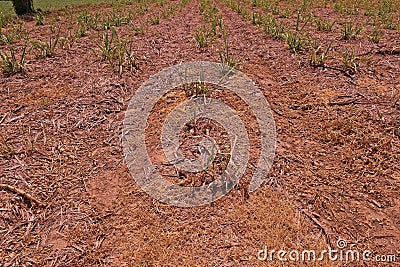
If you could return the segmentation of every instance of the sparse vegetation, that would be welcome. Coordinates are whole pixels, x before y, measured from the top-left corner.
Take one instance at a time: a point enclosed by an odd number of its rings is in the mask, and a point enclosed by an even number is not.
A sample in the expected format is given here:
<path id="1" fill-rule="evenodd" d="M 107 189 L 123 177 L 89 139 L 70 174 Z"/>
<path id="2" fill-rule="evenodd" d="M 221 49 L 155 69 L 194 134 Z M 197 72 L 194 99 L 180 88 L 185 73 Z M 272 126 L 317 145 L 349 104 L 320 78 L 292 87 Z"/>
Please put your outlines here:
<path id="1" fill-rule="evenodd" d="M 225 28 L 222 20 L 221 19 L 220 25 L 222 33 L 222 44 L 219 51 L 219 56 L 221 63 L 222 63 L 232 68 L 236 67 L 237 63 L 235 58 L 231 53 L 229 45 L 228 40 L 227 32 Z"/>
<path id="2" fill-rule="evenodd" d="M 310 58 L 310 62 L 311 66 L 317 67 L 321 67 L 325 66 L 327 60 L 332 47 L 333 41 L 329 43 L 329 44 L 324 51 L 321 45 L 318 45 L 316 48 L 312 47 L 312 50 Z"/>
<path id="3" fill-rule="evenodd" d="M 394 241 L 400 239 L 397 229 L 400 172 L 398 168 L 400 145 L 399 35 L 400 2 L 395 0 L 221 0 L 70 0 L 62 1 L 36 0 L 36 13 L 17 17 L 11 2 L 0 1 L 0 264 L 10 266 L 248 266 L 293 264 L 300 267 L 319 266 L 317 262 L 259 261 L 257 253 L 262 249 L 335 249 L 339 237 L 348 241 L 348 249 L 367 249 L 383 255 L 396 249 Z M 210 205 L 190 208 L 169 207 L 144 194 L 129 174 L 121 146 L 122 126 L 129 125 L 134 133 L 139 129 L 144 130 L 137 138 L 143 141 L 154 169 L 144 169 L 145 173 L 157 171 L 169 182 L 181 186 L 210 186 L 221 175 L 229 175 L 227 165 L 235 160 L 234 149 L 242 145 L 215 119 L 202 118 L 197 111 L 186 112 L 180 105 L 195 98 L 202 105 L 213 99 L 226 103 L 243 123 L 250 145 L 249 158 L 244 177 L 226 196 Z M 207 168 L 196 174 L 182 170 L 166 159 L 163 150 L 163 124 L 175 109 L 189 123 L 176 131 L 180 153 L 194 162 L 207 149 Z M 268 177 L 257 192 L 248 192 L 248 183 L 256 171 L 263 145 L 260 140 L 261 126 L 274 126 L 257 119 L 266 98 L 276 129 L 278 149 Z M 165 68 L 182 65 L 190 61 L 218 61 L 217 68 L 199 69 L 200 73 L 177 71 L 163 77 L 159 85 L 153 88 L 141 87 L 148 78 Z M 147 113 L 145 125 L 137 125 L 135 113 L 132 125 L 123 122 L 127 107 Z M 182 82 L 153 103 L 155 94 L 166 89 L 171 77 Z M 228 89 L 247 75 L 254 83 L 244 83 L 241 92 Z M 129 100 L 143 88 L 146 98 L 136 104 Z M 202 140 L 216 141 L 211 150 L 204 147 Z M 220 114 L 229 123 L 234 120 L 228 115 L 225 107 Z M 262 94 L 249 95 L 252 86 L 257 86 Z M 332 266 L 332 261 L 321 261 L 322 266 Z M 211 70 L 213 76 L 204 76 L 205 70 Z M 262 100 L 253 104 L 250 96 Z"/>
<path id="4" fill-rule="evenodd" d="M 49 38 L 49 41 L 45 41 L 33 40 L 31 42 L 32 45 L 34 50 L 38 52 L 37 57 L 41 58 L 54 57 L 56 53 L 57 44 L 58 44 L 60 37 L 58 33 L 54 38 L 52 37 Z"/>
<path id="5" fill-rule="evenodd" d="M 199 9 L 203 16 L 203 23 L 201 27 L 195 32 L 194 37 L 196 41 L 200 48 L 202 48 L 214 42 L 218 38 L 222 36 L 223 32 L 223 23 L 222 18 L 218 11 L 217 7 L 215 5 L 211 4 L 209 0 L 201 0 L 200 2 Z"/>
<path id="6" fill-rule="evenodd" d="M 297 54 L 298 53 L 304 48 L 306 41 L 301 35 L 298 31 L 291 32 L 290 30 L 286 32 L 285 36 L 290 49 L 292 52 Z"/>
<path id="7" fill-rule="evenodd" d="M 196 32 L 195 33 L 194 37 L 200 48 L 202 48 L 206 46 L 207 42 L 207 38 L 205 30 L 202 28 L 201 28 Z"/>
<path id="8" fill-rule="evenodd" d="M 290 51 L 297 55 L 300 61 L 305 62 L 304 55 L 308 54 L 308 61 L 311 66 L 327 66 L 328 60 L 335 62 L 336 66 L 331 69 L 350 69 L 355 70 L 357 65 L 352 63 L 351 53 L 338 53 L 334 52 L 339 43 L 334 45 L 332 41 L 326 41 L 320 44 L 319 37 L 314 38 L 315 34 L 309 22 L 312 21 L 318 32 L 330 32 L 335 35 L 339 31 L 342 40 L 350 42 L 353 40 L 367 37 L 372 43 L 380 43 L 383 33 L 381 28 L 393 30 L 398 30 L 399 23 L 394 23 L 395 19 L 395 15 L 400 5 L 391 0 L 380 1 L 377 6 L 372 3 L 343 0 L 334 1 L 334 3 L 330 3 L 326 1 L 295 1 L 298 5 L 297 12 L 294 12 L 292 6 L 284 1 L 267 1 L 263 0 L 251 1 L 244 1 L 224 0 L 225 4 L 240 15 L 243 19 L 248 21 L 255 25 L 262 25 L 266 35 L 278 40 L 282 40 L 286 41 Z M 331 9 L 336 11 L 341 14 L 333 18 L 325 16 L 321 17 L 315 14 L 312 9 L 316 7 L 323 8 L 327 10 Z M 363 15 L 367 17 L 372 17 L 373 21 L 372 25 L 366 20 L 364 25 L 359 21 L 355 24 L 356 19 L 347 20 L 345 16 L 353 16 L 355 17 Z M 362 32 L 368 29 L 369 33 L 362 36 Z M 338 68 L 338 61 L 347 63 L 342 64 Z M 293 26 L 294 14 L 296 14 L 295 24 Z M 399 15 L 397 13 L 397 22 L 400 22 Z M 242 16 L 250 12 L 251 16 Z M 335 27 L 338 23 L 342 27 Z"/>
<path id="9" fill-rule="evenodd" d="M 155 15 L 151 17 L 150 20 L 151 25 L 158 25 L 160 23 L 160 19 L 159 15 Z"/>
<path id="10" fill-rule="evenodd" d="M 39 12 L 36 12 L 34 16 L 35 20 L 37 26 L 42 25 L 44 25 L 44 15 L 41 11 L 37 11 Z"/>
<path id="11" fill-rule="evenodd" d="M 361 33 L 362 29 L 361 27 L 358 27 L 353 24 L 354 23 L 350 21 L 343 24 L 342 29 L 342 38 L 345 40 L 352 39 L 350 38 L 355 38 Z"/>
<path id="12" fill-rule="evenodd" d="M 381 38 L 381 32 L 378 27 L 377 25 L 373 25 L 372 31 L 370 35 L 368 37 L 371 41 L 375 43 L 379 43 Z"/>
<path id="13" fill-rule="evenodd" d="M 30 49 L 27 48 L 27 45 L 25 45 L 22 50 L 21 54 L 18 59 L 15 48 L 11 46 L 8 47 L 8 51 L 9 53 L 1 51 L 0 52 L 1 62 L 1 67 L 4 72 L 9 75 L 13 75 L 14 74 L 23 72 L 25 69 L 25 65 L 26 57 L 29 52 Z"/>
<path id="14" fill-rule="evenodd" d="M 315 22 L 319 31 L 332 31 L 333 27 L 336 23 L 336 20 L 330 21 L 329 19 L 323 18 L 324 19 L 315 18 Z"/>
<path id="15" fill-rule="evenodd" d="M 355 72 L 357 71 L 358 61 L 359 63 L 359 59 L 360 58 L 356 57 L 354 50 L 350 50 L 352 51 L 346 51 L 346 52 L 342 54 L 343 62 L 343 68 L 345 71 L 350 69 L 351 70 Z"/>
<path id="16" fill-rule="evenodd" d="M 138 58 L 136 54 L 133 50 L 133 46 L 132 41 L 119 37 L 115 28 L 113 26 L 110 31 L 106 29 L 104 34 L 102 35 L 101 42 L 97 42 L 97 46 L 101 52 L 102 58 L 108 62 L 114 71 L 116 71 L 121 77 L 124 67 L 132 71 L 138 69 L 138 65 L 137 62 Z"/>
<path id="17" fill-rule="evenodd" d="M 271 36 L 276 39 L 279 39 L 283 37 L 285 32 L 284 22 L 280 22 L 271 15 L 266 15 L 264 22 L 265 26 L 264 29 L 267 35 Z"/>

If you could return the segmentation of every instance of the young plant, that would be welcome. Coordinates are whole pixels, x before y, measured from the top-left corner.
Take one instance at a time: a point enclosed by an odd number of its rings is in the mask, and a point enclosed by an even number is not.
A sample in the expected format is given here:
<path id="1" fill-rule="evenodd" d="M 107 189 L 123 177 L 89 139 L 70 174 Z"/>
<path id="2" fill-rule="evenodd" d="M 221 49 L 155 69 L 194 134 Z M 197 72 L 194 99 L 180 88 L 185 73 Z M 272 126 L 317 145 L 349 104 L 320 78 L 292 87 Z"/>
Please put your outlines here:
<path id="1" fill-rule="evenodd" d="M 132 50 L 132 42 L 129 42 L 129 46 L 128 47 L 128 42 L 125 40 L 118 40 L 117 44 L 115 46 L 115 55 L 117 62 L 117 71 L 119 76 L 121 76 L 123 71 L 123 67 L 131 69 L 129 70 L 138 69 L 137 61 L 137 57 L 135 53 Z"/>
<path id="2" fill-rule="evenodd" d="M 328 19 L 322 18 L 324 19 L 315 18 L 315 22 L 317 26 L 317 30 L 320 31 L 332 31 L 333 27 L 336 23 L 336 20 L 332 21 L 331 21 Z"/>
<path id="3" fill-rule="evenodd" d="M 205 30 L 202 28 L 200 28 L 196 33 L 195 31 L 194 38 L 198 44 L 200 48 L 202 48 L 206 46 L 207 45 L 206 36 Z"/>
<path id="4" fill-rule="evenodd" d="M 365 2 L 363 9 L 364 7 L 364 15 L 369 17 L 376 16 L 377 14 L 376 8 L 373 2 L 372 1 L 368 2 Z"/>
<path id="5" fill-rule="evenodd" d="M 222 31 L 223 23 L 221 15 L 218 13 L 218 9 L 215 5 L 211 5 L 209 0 L 201 0 L 199 8 L 202 14 L 204 23 L 202 27 L 194 34 L 194 38 L 199 45 L 200 49 L 215 41 L 218 37 L 222 36 Z"/>
<path id="6" fill-rule="evenodd" d="M 128 13 L 128 15 L 124 15 L 114 12 L 110 14 L 107 19 L 109 25 L 117 27 L 127 24 L 131 21 L 132 15 L 131 13 Z"/>
<path id="7" fill-rule="evenodd" d="M 172 6 L 163 11 L 162 16 L 164 19 L 168 18 L 174 14 L 175 10 L 177 7 L 177 5 L 173 5 L 175 6 Z"/>
<path id="8" fill-rule="evenodd" d="M 247 20 L 249 17 L 248 10 L 246 8 L 243 8 L 239 9 L 238 15 L 239 14 L 240 14 L 243 20 Z"/>
<path id="9" fill-rule="evenodd" d="M 124 41 L 120 41 L 116 44 L 115 49 L 115 53 L 118 65 L 118 70 L 117 70 L 120 77 L 122 74 L 124 64 L 125 56 L 126 43 Z"/>
<path id="10" fill-rule="evenodd" d="M 382 0 L 384 1 L 379 1 L 378 10 L 378 15 L 381 17 L 385 16 L 391 13 L 396 11 L 396 9 L 394 1 L 388 0 Z"/>
<path id="11" fill-rule="evenodd" d="M 144 30 L 145 31 L 142 25 L 136 26 L 132 24 L 130 24 L 130 28 L 133 30 L 135 35 L 144 34 Z"/>
<path id="12" fill-rule="evenodd" d="M 58 43 L 59 39 L 59 34 L 57 34 L 53 40 L 50 36 L 49 42 L 43 42 L 35 40 L 31 41 L 31 43 L 34 49 L 35 49 L 39 52 L 38 57 L 41 58 L 54 57 L 54 56 L 56 52 L 56 47 Z"/>
<path id="13" fill-rule="evenodd" d="M 124 68 L 130 68 L 130 70 L 139 68 L 137 62 L 138 58 L 133 51 L 133 45 L 132 41 L 129 41 L 119 38 L 116 31 L 114 27 L 111 30 L 111 36 L 107 29 L 102 38 L 102 43 L 97 43 L 97 45 L 101 51 L 103 59 L 107 60 L 113 70 L 117 72 L 119 76 L 121 76 Z M 115 70 L 115 66 L 118 68 Z"/>
<path id="14" fill-rule="evenodd" d="M 293 53 L 298 54 L 304 47 L 306 43 L 306 39 L 302 37 L 301 33 L 307 24 L 310 19 L 310 16 L 308 19 L 300 29 L 300 12 L 298 12 L 296 27 L 295 31 L 293 32 L 289 30 L 286 33 L 286 39 L 290 49 Z"/>
<path id="15" fill-rule="evenodd" d="M 82 37 L 86 35 L 86 29 L 87 31 L 86 25 L 80 24 L 79 24 L 77 29 L 76 30 L 75 35 L 77 38 Z"/>
<path id="16" fill-rule="evenodd" d="M 394 17 L 393 13 L 388 13 L 390 14 L 386 14 L 382 16 L 381 17 L 382 23 L 385 29 L 395 30 L 399 29 L 399 24 L 394 21 Z"/>
<path id="17" fill-rule="evenodd" d="M 282 18 L 289 18 L 291 16 L 292 12 L 292 9 L 291 11 L 288 7 L 287 9 L 281 10 L 280 9 L 279 17 Z"/>
<path id="18" fill-rule="evenodd" d="M 157 15 L 155 15 L 151 17 L 149 22 L 150 22 L 151 25 L 158 25 L 160 22 L 160 17 Z"/>
<path id="19" fill-rule="evenodd" d="M 378 43 L 380 42 L 381 34 L 381 33 L 377 25 L 373 25 L 373 28 L 371 34 L 368 36 L 369 40 L 373 42 L 374 43 Z"/>
<path id="20" fill-rule="evenodd" d="M 252 22 L 254 25 L 258 25 L 262 24 L 262 18 L 260 14 L 256 12 L 253 12 L 252 15 Z"/>
<path id="21" fill-rule="evenodd" d="M 312 48 L 312 51 L 310 59 L 310 65 L 316 67 L 324 67 L 333 43 L 333 41 L 331 41 L 325 50 L 321 52 L 321 46 L 319 46 L 315 49 L 316 48 Z"/>
<path id="22" fill-rule="evenodd" d="M 270 6 L 269 8 L 273 15 L 279 15 L 280 11 L 279 6 L 279 1 L 274 1 Z"/>
<path id="23" fill-rule="evenodd" d="M 87 9 L 84 9 L 78 16 L 77 18 L 78 24 L 88 24 L 89 20 L 89 13 Z"/>
<path id="24" fill-rule="evenodd" d="M 309 8 L 311 5 L 313 1 L 311 0 L 303 0 L 301 5 L 300 6 L 300 10 L 298 10 L 302 12 L 300 13 L 306 13 Z"/>
<path id="25" fill-rule="evenodd" d="M 128 46 L 125 46 L 125 54 L 126 60 L 125 58 L 127 68 L 130 68 L 131 72 L 134 69 L 138 70 L 139 68 L 138 61 L 138 57 L 136 53 L 134 52 L 133 51 L 133 44 L 130 40 L 129 44 L 129 48 Z"/>
<path id="26" fill-rule="evenodd" d="M 142 3 L 144 4 L 141 4 L 137 10 L 137 13 L 140 15 L 142 15 L 149 10 L 148 4 L 146 3 Z"/>
<path id="27" fill-rule="evenodd" d="M 279 39 L 283 37 L 284 33 L 284 25 L 282 21 L 279 25 L 276 19 L 272 16 L 271 15 L 267 15 L 264 19 L 264 30 L 266 34 L 271 36 L 276 39 Z"/>
<path id="28" fill-rule="evenodd" d="M 192 82 L 189 84 L 185 84 L 184 86 L 184 90 L 186 94 L 187 97 L 195 97 L 208 96 L 211 90 L 212 89 L 210 85 L 206 84 L 203 82 Z"/>
<path id="29" fill-rule="evenodd" d="M 286 39 L 290 49 L 293 53 L 297 54 L 304 48 L 306 41 L 301 35 L 297 32 L 288 31 L 286 34 Z"/>
<path id="30" fill-rule="evenodd" d="M 356 27 L 351 21 L 343 24 L 342 31 L 342 39 L 347 40 L 354 38 L 355 38 L 360 34 L 363 29 L 363 28 Z"/>
<path id="31" fill-rule="evenodd" d="M 65 49 L 66 48 L 67 38 L 65 37 L 61 37 L 59 38 L 62 49 Z"/>
<path id="32" fill-rule="evenodd" d="M 36 12 L 34 18 L 37 26 L 42 25 L 44 25 L 44 16 L 42 12 L 41 11 L 37 11 L 39 12 Z"/>
<path id="33" fill-rule="evenodd" d="M 85 9 L 78 15 L 77 19 L 77 23 L 76 23 L 78 27 L 76 31 L 76 36 L 78 37 L 82 37 L 86 35 L 86 31 L 90 29 L 97 30 L 98 30 L 100 22 L 99 23 L 100 18 L 98 13 L 97 13 L 93 16 Z"/>
<path id="34" fill-rule="evenodd" d="M 68 35 L 66 38 L 68 42 L 68 46 L 70 50 L 71 49 L 78 39 L 80 37 L 77 34 L 71 31 L 70 32 L 69 30 Z"/>
<path id="35" fill-rule="evenodd" d="M 111 31 L 111 35 L 110 35 L 108 30 L 106 30 L 102 37 L 102 42 L 100 43 L 97 42 L 96 44 L 101 51 L 103 59 L 111 60 L 112 61 L 115 49 L 115 45 L 114 45 L 113 41 L 117 34 L 115 28 L 112 28 Z"/>
<path id="36" fill-rule="evenodd" d="M 230 53 L 229 50 L 229 46 L 227 38 L 227 33 L 225 27 L 222 27 L 222 36 L 223 40 L 222 47 L 219 51 L 219 55 L 221 63 L 226 65 L 230 67 L 230 68 L 234 68 L 237 65 L 236 60 Z"/>
<path id="37" fill-rule="evenodd" d="M 12 44 L 16 42 L 18 38 L 18 36 L 20 36 L 23 31 L 23 26 L 22 24 L 13 25 L 11 29 L 7 29 L 5 33 L 4 34 L 0 33 L 0 44 Z M 1 29 L 0 27 L 0 31 L 1 33 Z"/>
<path id="38" fill-rule="evenodd" d="M 15 51 L 13 47 L 9 47 L 10 55 L 8 55 L 0 51 L 1 65 L 3 72 L 9 75 L 12 75 L 17 73 L 21 73 L 24 71 L 25 65 L 26 55 L 29 53 L 30 49 L 27 49 L 27 45 L 23 46 L 23 51 L 20 57 L 20 59 L 17 59 Z"/>
<path id="39" fill-rule="evenodd" d="M 343 70 L 346 71 L 350 69 L 351 70 L 355 72 L 357 71 L 357 68 L 359 59 L 360 58 L 356 57 L 354 50 L 349 51 L 351 52 L 347 52 L 342 54 L 343 62 Z"/>

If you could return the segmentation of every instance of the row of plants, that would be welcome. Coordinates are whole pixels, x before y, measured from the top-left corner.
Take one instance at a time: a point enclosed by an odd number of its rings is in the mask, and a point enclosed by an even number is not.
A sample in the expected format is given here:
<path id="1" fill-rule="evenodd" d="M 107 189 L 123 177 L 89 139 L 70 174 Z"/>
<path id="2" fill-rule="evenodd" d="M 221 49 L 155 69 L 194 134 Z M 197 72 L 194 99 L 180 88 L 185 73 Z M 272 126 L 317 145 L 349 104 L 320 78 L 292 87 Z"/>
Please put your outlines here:
<path id="1" fill-rule="evenodd" d="M 257 1 L 252 1 L 251 8 L 246 5 L 246 1 L 225 1 L 231 8 L 241 15 L 243 19 L 247 20 L 251 19 L 254 24 L 261 24 L 266 21 L 271 23 L 272 31 L 277 29 L 276 33 L 280 33 L 279 28 L 284 27 L 284 18 L 298 18 L 298 14 L 301 14 L 301 21 L 308 21 L 308 30 L 311 30 L 314 24 L 317 31 L 331 31 L 340 26 L 341 38 L 345 40 L 358 37 L 367 27 L 355 22 L 358 19 L 351 18 L 343 23 L 338 23 L 337 19 L 332 20 L 324 17 L 318 17 L 310 7 L 309 1 L 303 0 L 297 9 L 289 6 L 286 6 L 285 12 L 279 11 L 277 2 L 264 1 L 259 0 Z M 382 23 L 375 19 L 367 23 L 372 26 L 372 30 L 368 36 L 372 40 L 376 42 L 380 42 L 376 35 L 381 34 Z M 257 10 L 262 10 L 266 17 L 263 17 L 255 8 L 260 8 Z"/>
<path id="2" fill-rule="evenodd" d="M 57 49 L 72 49 L 75 43 L 82 37 L 87 37 L 93 39 L 93 34 L 98 36 L 94 42 L 96 44 L 94 49 L 100 50 L 102 59 L 108 62 L 113 70 L 121 76 L 123 69 L 127 69 L 131 70 L 138 69 L 138 57 L 133 50 L 134 45 L 129 35 L 121 36 L 117 32 L 118 27 L 126 25 L 133 35 L 143 34 L 145 30 L 144 25 L 136 24 L 138 18 L 154 8 L 159 7 L 163 10 L 162 14 L 165 14 L 165 18 L 172 16 L 175 12 L 181 11 L 191 0 L 183 0 L 174 2 L 166 0 L 143 0 L 139 1 L 119 1 L 111 5 L 110 12 L 100 14 L 97 12 L 91 13 L 86 9 L 79 11 L 72 10 L 71 8 L 65 8 L 64 14 L 69 23 L 58 23 L 62 20 L 53 14 L 43 13 L 37 13 L 34 18 L 37 26 L 43 29 L 50 27 L 51 36 L 46 39 L 37 40 L 30 37 L 29 33 L 25 26 L 25 22 L 16 18 L 6 20 L 0 16 L 0 64 L 4 74 L 11 75 L 25 71 L 26 58 L 31 54 L 37 58 L 48 58 L 53 57 L 57 54 Z M 149 15 L 148 24 L 154 24 L 151 18 L 157 17 L 159 13 Z M 136 5 L 127 7 L 126 5 L 132 5 Z"/>
<path id="3" fill-rule="evenodd" d="M 370 18 L 380 24 L 385 28 L 399 30 L 399 18 L 400 2 L 395 0 L 379 0 L 375 1 L 363 0 L 340 0 L 330 1 L 326 0 L 312 1 L 308 0 L 294 1 L 262 0 L 249 0 L 243 1 L 235 1 L 239 5 L 250 2 L 253 7 L 259 7 L 263 9 L 267 12 L 282 18 L 287 18 L 296 14 L 299 9 L 303 13 L 308 13 L 312 14 L 314 9 L 315 10 L 319 8 L 330 9 L 338 13 L 335 17 L 351 16 L 355 18 L 360 18 L 360 16 L 364 16 Z"/>
<path id="4" fill-rule="evenodd" d="M 333 27 L 338 24 L 336 20 L 331 20 L 324 18 L 319 18 L 314 15 L 310 6 L 315 3 L 307 0 L 303 0 L 295 12 L 294 10 L 289 8 L 284 17 L 291 17 L 296 15 L 295 24 L 286 23 L 282 16 L 282 11 L 279 7 L 279 1 L 273 1 L 260 0 L 246 1 L 223 0 L 225 4 L 239 14 L 242 18 L 263 29 L 266 34 L 271 37 L 286 42 L 290 51 L 295 54 L 304 62 L 305 57 L 311 66 L 320 67 L 325 66 L 333 51 L 333 41 L 329 41 L 324 44 L 320 41 L 311 37 L 309 31 L 310 27 L 314 24 L 318 31 L 332 31 Z M 355 72 L 361 60 L 352 49 L 339 54 L 342 59 L 342 70 Z M 341 24 L 341 40 L 348 40 L 358 38 L 364 28 L 350 21 Z M 379 43 L 381 36 L 381 32 L 378 25 L 373 25 L 373 30 L 368 36 L 369 40 L 375 43 Z"/>
<path id="5" fill-rule="evenodd" d="M 195 32 L 194 37 L 200 48 L 206 47 L 214 42 L 218 38 L 222 35 L 223 28 L 223 24 L 222 17 L 219 13 L 217 7 L 208 0 L 201 0 L 199 5 L 199 9 L 202 16 L 203 22 L 200 28 Z"/>
<path id="6" fill-rule="evenodd" d="M 221 63 L 225 64 L 233 68 L 236 64 L 236 60 L 231 54 L 227 36 L 227 32 L 221 15 L 216 5 L 210 2 L 210 0 L 201 0 L 199 4 L 199 9 L 202 16 L 202 24 L 198 30 L 194 33 L 194 37 L 200 49 L 201 49 L 212 44 L 217 40 L 219 40 L 218 52 Z"/>
<path id="7" fill-rule="evenodd" d="M 102 59 L 106 60 L 114 71 L 118 73 L 121 76 L 124 68 L 128 68 L 132 71 L 138 69 L 138 57 L 133 50 L 133 41 L 126 37 L 120 37 L 117 32 L 115 27 L 112 27 L 109 31 L 107 28 L 102 36 L 101 42 L 97 42 L 96 45 L 100 50 Z"/>

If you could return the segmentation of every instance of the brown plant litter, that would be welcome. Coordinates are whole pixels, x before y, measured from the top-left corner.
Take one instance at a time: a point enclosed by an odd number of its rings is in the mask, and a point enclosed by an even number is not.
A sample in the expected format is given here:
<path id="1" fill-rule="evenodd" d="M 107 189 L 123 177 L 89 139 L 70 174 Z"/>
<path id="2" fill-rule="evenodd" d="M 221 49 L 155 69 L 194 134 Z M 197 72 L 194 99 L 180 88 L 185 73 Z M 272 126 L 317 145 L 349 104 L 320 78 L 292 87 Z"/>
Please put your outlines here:
<path id="1" fill-rule="evenodd" d="M 285 46 L 285 42 L 268 37 L 261 28 L 244 19 L 221 2 L 214 1 L 223 19 L 230 51 L 238 63 L 237 67 L 260 86 L 274 113 L 277 130 L 277 147 L 275 160 L 266 184 L 253 193 L 246 192 L 246 183 L 242 182 L 225 197 L 205 207 L 180 208 L 164 205 L 151 198 L 136 185 L 125 164 L 121 144 L 122 124 L 128 103 L 138 87 L 152 75 L 164 68 L 186 61 L 219 61 L 218 47 L 222 39 L 200 50 L 193 36 L 202 23 L 199 2 L 194 0 L 167 18 L 161 17 L 158 26 L 147 22 L 149 18 L 180 1 L 167 1 L 164 6 L 150 5 L 148 11 L 131 19 L 134 25 L 144 25 L 143 33 L 134 32 L 129 24 L 116 27 L 118 34 L 131 40 L 138 59 L 139 70 L 125 70 L 120 78 L 101 57 L 95 42 L 99 40 L 99 32 L 90 29 L 70 47 L 57 48 L 54 58 L 39 59 L 29 55 L 24 73 L 0 76 L 0 266 L 361 266 L 356 262 L 299 262 L 259 261 L 256 253 L 265 248 L 279 250 L 327 249 L 328 245 L 336 246 L 338 238 L 346 240 L 349 248 L 374 251 L 374 255 L 396 253 L 400 250 L 400 124 L 400 53 L 383 53 L 398 47 L 399 31 L 387 30 L 379 45 L 371 44 L 367 37 L 342 41 L 338 32 L 317 32 L 322 38 L 335 39 L 337 47 L 354 47 L 357 55 L 368 53 L 368 61 L 361 62 L 351 78 L 334 69 L 308 66 Z M 156 116 L 160 110 L 166 112 L 187 97 L 183 92 L 175 96 L 168 95 L 159 101 L 147 124 L 158 125 L 163 116 Z M 156 165 L 163 161 L 156 130 L 148 130 L 146 138 Z M 36 26 L 33 20 L 23 23 L 31 38 L 43 38 L 52 34 L 49 25 Z M 46 21 L 53 21 L 61 30 L 61 37 L 68 34 L 69 19 L 62 10 L 47 15 Z M 221 94 L 236 109 L 246 111 L 245 105 L 227 94 Z M 78 14 L 84 8 L 103 14 L 113 7 L 103 5 L 94 10 L 84 7 L 73 10 Z M 328 11 L 329 5 L 315 10 L 320 16 L 336 16 Z M 253 127 L 251 114 L 242 111 L 248 129 Z M 198 127 L 218 129 L 218 125 L 203 120 Z M 253 138 L 252 160 L 257 158 L 257 138 Z M 335 56 L 328 64 L 340 69 L 339 57 Z M 253 166 L 249 165 L 244 181 L 249 181 Z M 181 135 L 182 141 L 190 136 L 190 128 Z M 363 266 L 379 266 L 377 262 L 365 262 Z M 23 41 L 14 44 L 20 52 Z M 284 18 L 294 24 L 296 18 Z M 124 7 L 132 10 L 137 4 Z M 159 167 L 167 172 L 168 165 Z"/>

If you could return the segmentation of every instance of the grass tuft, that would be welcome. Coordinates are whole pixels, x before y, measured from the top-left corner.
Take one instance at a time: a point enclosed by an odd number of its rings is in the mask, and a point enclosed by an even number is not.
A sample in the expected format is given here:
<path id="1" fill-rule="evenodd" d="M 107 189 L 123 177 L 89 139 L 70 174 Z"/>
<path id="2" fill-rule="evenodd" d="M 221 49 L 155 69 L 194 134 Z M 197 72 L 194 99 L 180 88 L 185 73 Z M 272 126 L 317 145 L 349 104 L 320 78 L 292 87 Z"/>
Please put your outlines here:
<path id="1" fill-rule="evenodd" d="M 17 58 L 15 50 L 13 47 L 9 47 L 9 55 L 0 51 L 1 64 L 0 64 L 2 69 L 5 74 L 10 75 L 23 72 L 25 68 L 25 63 L 27 54 L 30 52 L 30 49 L 27 49 L 27 45 L 24 45 L 22 53 L 19 59 Z"/>
<path id="2" fill-rule="evenodd" d="M 342 29 L 342 39 L 347 40 L 354 38 L 355 38 L 360 34 L 363 29 L 363 28 L 355 26 L 351 21 L 343 24 Z"/>

